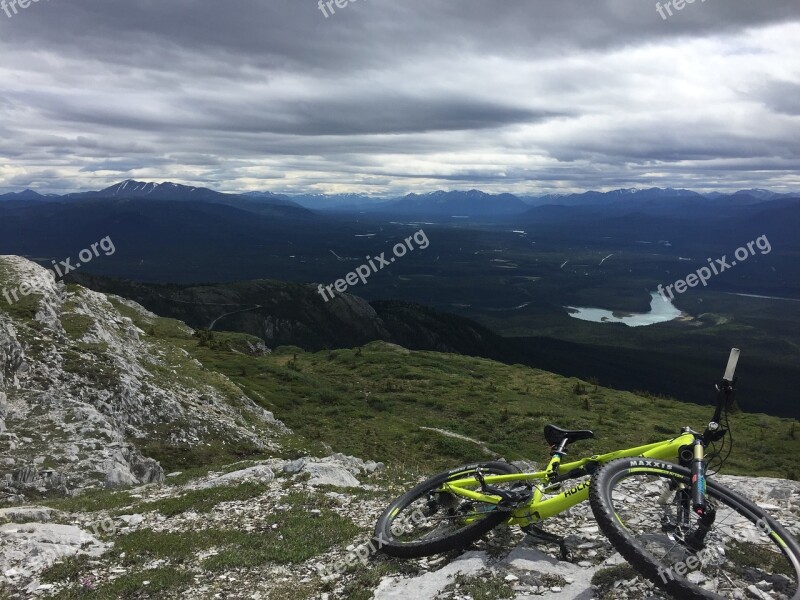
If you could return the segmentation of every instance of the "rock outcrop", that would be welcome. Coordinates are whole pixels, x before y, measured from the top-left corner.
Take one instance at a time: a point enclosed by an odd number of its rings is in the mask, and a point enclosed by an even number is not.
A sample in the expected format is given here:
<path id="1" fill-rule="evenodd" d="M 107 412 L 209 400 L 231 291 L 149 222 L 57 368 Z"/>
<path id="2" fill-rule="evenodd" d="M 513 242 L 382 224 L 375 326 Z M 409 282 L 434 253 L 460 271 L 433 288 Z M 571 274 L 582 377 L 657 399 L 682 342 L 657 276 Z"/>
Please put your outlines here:
<path id="1" fill-rule="evenodd" d="M 260 449 L 274 448 L 276 434 L 288 431 L 285 426 L 243 394 L 235 385 L 217 373 L 210 374 L 183 350 L 157 341 L 134 322 L 156 324 L 157 317 L 131 301 L 56 282 L 50 272 L 21 257 L 0 256 L 0 283 L 8 289 L 18 289 L 29 282 L 36 282 L 33 292 L 0 310 L 0 498 L 20 502 L 27 492 L 71 494 L 89 487 L 133 485 L 163 481 L 165 474 L 160 464 L 142 451 L 143 445 L 155 441 L 161 444 L 186 447 L 218 441 L 221 445 L 242 443 Z M 172 326 L 191 334 L 187 326 L 173 321 Z"/>

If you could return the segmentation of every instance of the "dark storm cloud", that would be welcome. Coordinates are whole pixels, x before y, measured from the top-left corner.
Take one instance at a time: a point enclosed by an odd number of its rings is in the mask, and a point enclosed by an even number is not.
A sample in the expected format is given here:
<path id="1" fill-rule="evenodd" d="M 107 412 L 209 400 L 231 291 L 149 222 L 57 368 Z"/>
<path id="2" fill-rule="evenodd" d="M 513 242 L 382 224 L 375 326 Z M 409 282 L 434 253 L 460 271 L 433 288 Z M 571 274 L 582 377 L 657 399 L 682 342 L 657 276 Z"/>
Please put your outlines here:
<path id="1" fill-rule="evenodd" d="M 472 185 L 521 193 L 564 188 L 689 184 L 705 188 L 735 186 L 742 181 L 765 187 L 800 187 L 797 174 L 800 8 L 796 0 L 708 0 L 688 5 L 664 21 L 649 0 L 611 0 L 577 3 L 525 0 L 443 2 L 359 0 L 325 19 L 314 0 L 229 0 L 222 2 L 190 0 L 55 0 L 33 4 L 9 20 L 0 12 L 0 88 L 0 190 L 48 181 L 49 189 L 95 188 L 126 176 L 214 183 L 224 189 L 402 192 Z"/>
<path id="2" fill-rule="evenodd" d="M 477 130 L 502 126 L 515 123 L 531 123 L 559 116 L 553 113 L 456 98 L 451 99 L 443 98 L 428 99 L 390 98 L 378 97 L 331 101 L 320 100 L 293 106 L 283 106 L 276 119 L 252 106 L 248 114 L 215 114 L 216 121 L 214 127 L 218 129 L 319 136 L 336 135 L 387 134 L 471 129 Z"/>
<path id="3" fill-rule="evenodd" d="M 293 103 L 272 103 L 267 111 L 263 100 L 246 102 L 233 98 L 226 104 L 210 101 L 201 101 L 185 106 L 176 115 L 166 112 L 132 115 L 125 107 L 89 102 L 63 102 L 57 106 L 52 100 L 43 98 L 36 102 L 44 114 L 68 121 L 153 131 L 176 130 L 212 130 L 253 133 L 268 133 L 313 136 L 404 133 L 493 128 L 515 123 L 531 123 L 561 116 L 557 113 L 458 98 L 412 98 L 393 96 L 372 95 L 337 99 L 313 98 Z"/>
<path id="4" fill-rule="evenodd" d="M 550 56 L 573 48 L 601 49 L 682 36 L 718 35 L 744 28 L 796 19 L 799 11 L 795 0 L 774 0 L 758 3 L 741 0 L 710 0 L 677 13 L 669 23 L 664 23 L 655 10 L 655 3 L 620 0 L 575 3 L 538 0 L 507 0 L 498 3 L 479 0 L 434 3 L 421 0 L 361 0 L 325 20 L 313 0 L 273 0 L 266 2 L 227 0 L 223 3 L 206 0 L 134 0 L 126 3 L 103 0 L 64 0 L 33 6 L 5 24 L 3 39 L 18 45 L 37 46 L 44 42 L 71 55 L 102 55 L 102 60 L 141 67 L 144 62 L 158 67 L 162 58 L 175 58 L 174 49 L 191 50 L 212 58 L 211 73 L 225 63 L 234 75 L 242 65 L 341 70 L 355 69 L 413 55 L 431 55 L 444 52 L 485 53 L 529 55 L 532 50 Z M 204 63 L 194 61 L 195 73 L 203 73 Z"/>

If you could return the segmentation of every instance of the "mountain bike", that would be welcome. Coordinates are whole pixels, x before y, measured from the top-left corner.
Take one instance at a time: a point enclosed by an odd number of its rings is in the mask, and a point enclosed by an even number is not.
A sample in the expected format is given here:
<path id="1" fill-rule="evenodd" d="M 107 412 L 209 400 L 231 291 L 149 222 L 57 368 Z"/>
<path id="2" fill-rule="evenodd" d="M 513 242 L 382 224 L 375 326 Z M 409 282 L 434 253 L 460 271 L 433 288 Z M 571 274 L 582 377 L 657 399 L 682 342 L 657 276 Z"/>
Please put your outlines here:
<path id="1" fill-rule="evenodd" d="M 723 379 L 716 386 L 716 407 L 712 420 L 701 434 L 685 426 L 675 438 L 569 462 L 564 461 L 570 444 L 595 437 L 591 430 L 567 430 L 551 425 L 544 426 L 544 435 L 552 454 L 545 471 L 522 472 L 507 462 L 498 461 L 469 464 L 431 477 L 390 503 L 375 526 L 375 541 L 383 553 L 400 558 L 415 558 L 464 549 L 499 525 L 516 525 L 540 541 L 560 543 L 562 559 L 570 560 L 571 553 L 564 539 L 542 529 L 540 522 L 559 514 L 588 499 L 599 528 L 622 557 L 641 574 L 679 599 L 740 598 L 800 599 L 800 546 L 786 528 L 753 502 L 709 478 L 727 459 L 733 444 L 728 415 L 733 403 L 736 380 L 734 374 L 740 352 L 732 348 Z"/>

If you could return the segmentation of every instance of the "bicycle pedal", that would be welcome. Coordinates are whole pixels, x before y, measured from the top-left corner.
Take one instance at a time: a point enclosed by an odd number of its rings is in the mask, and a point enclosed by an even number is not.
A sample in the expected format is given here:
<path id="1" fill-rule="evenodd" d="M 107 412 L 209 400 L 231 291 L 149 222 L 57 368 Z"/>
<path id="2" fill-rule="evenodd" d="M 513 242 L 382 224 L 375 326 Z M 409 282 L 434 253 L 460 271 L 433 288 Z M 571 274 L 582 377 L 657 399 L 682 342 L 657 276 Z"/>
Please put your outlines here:
<path id="1" fill-rule="evenodd" d="M 520 528 L 521 530 L 531 537 L 543 542 L 550 543 L 554 543 L 560 546 L 565 546 L 565 540 L 563 536 L 551 533 L 534 524 L 530 524 Z"/>
<path id="2" fill-rule="evenodd" d="M 534 543 L 538 542 L 548 544 L 558 544 L 560 555 L 562 561 L 573 562 L 575 557 L 573 551 L 569 546 L 566 537 L 551 533 L 533 524 L 531 524 L 521 528 Z"/>
<path id="3" fill-rule="evenodd" d="M 563 561 L 570 562 L 574 562 L 574 555 L 571 549 L 569 549 L 565 543 L 560 546 L 561 560 Z"/>

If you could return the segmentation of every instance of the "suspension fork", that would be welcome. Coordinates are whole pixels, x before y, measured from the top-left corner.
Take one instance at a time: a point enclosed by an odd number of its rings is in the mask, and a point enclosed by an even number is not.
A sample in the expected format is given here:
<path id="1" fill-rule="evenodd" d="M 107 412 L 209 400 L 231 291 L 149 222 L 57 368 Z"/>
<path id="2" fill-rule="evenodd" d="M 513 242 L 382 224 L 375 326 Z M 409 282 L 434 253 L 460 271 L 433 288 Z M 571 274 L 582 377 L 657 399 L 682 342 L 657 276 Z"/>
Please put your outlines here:
<path id="1" fill-rule="evenodd" d="M 716 511 L 713 504 L 707 504 L 706 493 L 706 464 L 704 456 L 704 444 L 702 439 L 696 439 L 694 443 L 694 455 L 691 466 L 691 483 L 692 509 L 700 518 L 695 529 L 686 539 L 687 545 L 695 551 L 701 550 L 705 544 L 705 539 L 714 523 L 716 516 Z"/>
<path id="2" fill-rule="evenodd" d="M 693 458 L 691 464 L 692 510 L 701 517 L 706 514 L 706 462 L 704 456 L 705 447 L 702 439 L 699 438 L 694 441 L 693 450 Z"/>

